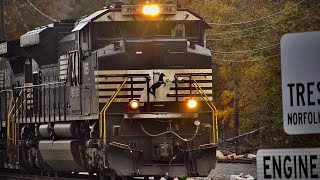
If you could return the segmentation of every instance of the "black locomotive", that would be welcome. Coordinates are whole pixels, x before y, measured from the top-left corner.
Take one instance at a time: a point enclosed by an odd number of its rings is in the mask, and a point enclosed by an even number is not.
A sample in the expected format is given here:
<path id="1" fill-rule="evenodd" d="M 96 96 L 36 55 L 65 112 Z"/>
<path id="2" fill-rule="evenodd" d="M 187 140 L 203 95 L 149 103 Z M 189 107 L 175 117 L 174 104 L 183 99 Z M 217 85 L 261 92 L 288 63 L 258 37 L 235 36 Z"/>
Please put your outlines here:
<path id="1" fill-rule="evenodd" d="M 205 30 L 211 27 L 196 13 L 173 4 L 148 4 L 130 5 L 117 3 L 78 21 L 66 20 L 40 27 L 21 36 L 19 40 L 0 43 L 0 123 L 1 127 L 0 152 L 0 167 L 6 169 L 19 169 L 24 171 L 44 174 L 82 172 L 97 173 L 101 179 L 108 178 L 139 176 L 165 176 L 169 177 L 188 176 L 207 176 L 211 169 L 215 168 L 216 145 L 218 139 L 216 110 L 212 102 L 212 70 L 211 51 L 205 48 Z"/>

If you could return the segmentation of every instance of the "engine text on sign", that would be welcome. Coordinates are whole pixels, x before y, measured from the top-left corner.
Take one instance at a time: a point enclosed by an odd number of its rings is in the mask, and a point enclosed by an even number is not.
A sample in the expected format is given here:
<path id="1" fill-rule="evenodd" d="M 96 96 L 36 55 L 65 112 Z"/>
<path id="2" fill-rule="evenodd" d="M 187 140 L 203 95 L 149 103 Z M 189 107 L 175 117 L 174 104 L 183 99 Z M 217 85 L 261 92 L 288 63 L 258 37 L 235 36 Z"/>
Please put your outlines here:
<path id="1" fill-rule="evenodd" d="M 296 179 L 303 180 L 316 179 L 320 179 L 320 149 L 284 149 L 280 150 L 259 150 L 258 152 L 257 161 L 258 179 L 273 179 L 277 180 Z"/>

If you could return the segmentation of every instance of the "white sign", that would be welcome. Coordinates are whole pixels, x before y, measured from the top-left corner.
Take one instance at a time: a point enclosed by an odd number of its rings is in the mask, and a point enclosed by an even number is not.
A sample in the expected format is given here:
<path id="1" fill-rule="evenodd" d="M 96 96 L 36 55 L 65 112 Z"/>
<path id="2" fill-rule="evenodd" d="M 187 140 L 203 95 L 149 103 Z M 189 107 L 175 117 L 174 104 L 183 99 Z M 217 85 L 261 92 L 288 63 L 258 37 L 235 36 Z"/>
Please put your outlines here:
<path id="1" fill-rule="evenodd" d="M 0 43 L 0 54 L 3 54 L 7 53 L 7 42 L 3 42 L 5 43 Z"/>
<path id="2" fill-rule="evenodd" d="M 283 119 L 283 123 L 285 132 L 290 135 L 299 134 L 313 134 L 320 133 L 320 32 L 309 32 L 305 33 L 288 34 L 283 36 L 281 40 L 281 59 L 282 81 Z"/>
<path id="3" fill-rule="evenodd" d="M 303 180 L 320 179 L 320 149 L 319 148 L 315 149 L 290 149 L 268 150 L 259 150 L 257 154 L 257 175 L 259 180 L 286 180 L 288 179 Z"/>

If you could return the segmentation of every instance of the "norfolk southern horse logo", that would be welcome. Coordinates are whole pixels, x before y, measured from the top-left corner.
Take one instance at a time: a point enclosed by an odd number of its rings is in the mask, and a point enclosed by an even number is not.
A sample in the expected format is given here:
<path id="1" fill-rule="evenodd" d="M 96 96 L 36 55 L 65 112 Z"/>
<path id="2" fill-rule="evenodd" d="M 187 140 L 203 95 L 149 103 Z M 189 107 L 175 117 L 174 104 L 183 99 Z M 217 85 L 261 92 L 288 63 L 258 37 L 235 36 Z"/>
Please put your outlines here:
<path id="1" fill-rule="evenodd" d="M 160 88 L 163 83 L 165 87 L 166 85 L 166 83 L 163 78 L 165 77 L 165 74 L 163 73 L 161 73 L 157 82 L 152 85 L 149 89 L 149 93 L 152 94 L 156 99 L 156 89 Z"/>

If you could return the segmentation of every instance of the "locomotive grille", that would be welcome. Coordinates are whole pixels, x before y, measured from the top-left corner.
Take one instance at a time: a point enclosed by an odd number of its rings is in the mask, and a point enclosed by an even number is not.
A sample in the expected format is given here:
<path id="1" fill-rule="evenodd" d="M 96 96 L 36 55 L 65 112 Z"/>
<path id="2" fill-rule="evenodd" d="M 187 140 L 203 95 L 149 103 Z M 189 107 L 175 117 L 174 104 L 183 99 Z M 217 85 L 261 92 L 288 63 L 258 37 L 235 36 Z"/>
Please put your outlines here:
<path id="1" fill-rule="evenodd" d="M 3 88 L 4 87 L 5 77 L 5 70 L 0 70 L 0 88 Z"/>
<path id="2" fill-rule="evenodd" d="M 105 70 L 95 72 L 95 77 L 96 87 L 99 91 L 99 103 L 106 103 L 110 99 L 112 95 L 115 91 L 120 85 L 125 77 L 132 77 L 132 82 L 130 78 L 119 94 L 116 98 L 114 102 L 127 102 L 129 98 L 139 99 L 140 102 L 147 102 L 148 97 L 147 88 L 147 80 L 149 77 L 149 88 L 154 84 L 158 82 L 159 74 L 164 73 L 165 75 L 164 80 L 165 86 L 163 83 L 156 91 L 155 97 L 149 93 L 149 97 L 151 102 L 163 101 L 175 101 L 176 96 L 182 101 L 183 101 L 190 97 L 193 97 L 197 99 L 202 100 L 200 95 L 192 84 L 194 82 L 190 79 L 191 75 L 200 85 L 204 91 L 209 97 L 211 100 L 212 96 L 212 69 L 186 69 L 172 70 L 167 69 L 165 70 L 137 70 L 109 71 Z M 175 80 L 177 80 L 177 87 L 175 81 Z"/>
<path id="3" fill-rule="evenodd" d="M 5 85 L 5 76 L 6 70 L 5 72 L 6 66 L 6 62 L 5 61 L 0 61 L 0 88 L 3 88 Z M 0 59 L 1 60 L 1 57 Z"/>
<path id="4" fill-rule="evenodd" d="M 64 55 L 60 56 L 59 68 L 60 72 L 60 79 L 62 80 L 66 80 L 67 78 L 68 72 L 69 60 L 69 56 L 67 55 Z"/>

